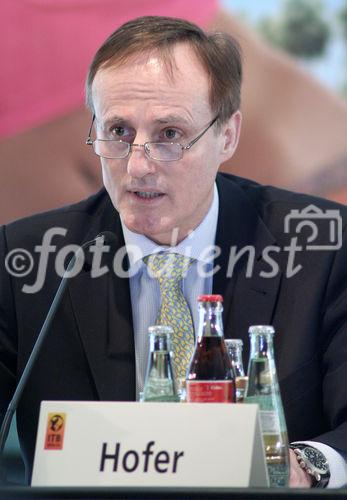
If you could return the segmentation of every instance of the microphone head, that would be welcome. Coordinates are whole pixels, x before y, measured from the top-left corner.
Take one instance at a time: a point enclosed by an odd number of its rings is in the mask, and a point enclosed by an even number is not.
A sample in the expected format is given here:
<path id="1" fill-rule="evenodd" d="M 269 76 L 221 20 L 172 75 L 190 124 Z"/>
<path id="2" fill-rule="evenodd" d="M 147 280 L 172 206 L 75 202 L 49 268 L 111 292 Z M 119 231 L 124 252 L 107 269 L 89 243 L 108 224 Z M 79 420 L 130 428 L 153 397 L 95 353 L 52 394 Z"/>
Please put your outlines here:
<path id="1" fill-rule="evenodd" d="M 100 233 L 99 233 L 95 239 L 97 240 L 99 238 L 103 238 L 103 242 L 105 245 L 114 244 L 117 242 L 117 238 L 115 234 L 110 231 L 104 231 Z"/>
<path id="2" fill-rule="evenodd" d="M 108 259 L 113 258 L 113 254 L 116 248 L 116 244 L 118 240 L 117 236 L 113 233 L 109 231 L 105 231 L 100 233 L 92 240 L 85 242 L 80 248 L 80 252 L 76 253 L 77 258 L 83 258 L 83 270 L 88 272 L 92 269 L 93 261 L 94 261 L 93 256 L 94 254 L 87 251 L 88 247 L 101 247 L 108 246 L 111 251 L 102 255 L 102 259 Z"/>

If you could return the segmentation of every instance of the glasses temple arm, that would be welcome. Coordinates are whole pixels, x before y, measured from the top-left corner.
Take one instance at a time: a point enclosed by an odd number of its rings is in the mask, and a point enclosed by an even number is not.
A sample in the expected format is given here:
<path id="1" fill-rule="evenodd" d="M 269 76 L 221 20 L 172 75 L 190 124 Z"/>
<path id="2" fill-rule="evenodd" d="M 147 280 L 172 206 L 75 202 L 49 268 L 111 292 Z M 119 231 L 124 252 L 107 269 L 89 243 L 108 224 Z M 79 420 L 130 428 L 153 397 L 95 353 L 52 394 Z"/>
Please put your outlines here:
<path id="1" fill-rule="evenodd" d="M 204 130 L 194 139 L 186 146 L 183 149 L 187 150 L 191 148 L 208 130 L 212 127 L 219 117 L 219 115 L 217 115 L 212 121 L 206 129 Z"/>
<path id="2" fill-rule="evenodd" d="M 85 145 L 92 145 L 93 143 L 92 139 L 91 138 L 92 129 L 94 122 L 95 118 L 95 114 L 93 114 L 92 121 L 88 132 L 88 136 L 85 143 L 87 144 Z"/>

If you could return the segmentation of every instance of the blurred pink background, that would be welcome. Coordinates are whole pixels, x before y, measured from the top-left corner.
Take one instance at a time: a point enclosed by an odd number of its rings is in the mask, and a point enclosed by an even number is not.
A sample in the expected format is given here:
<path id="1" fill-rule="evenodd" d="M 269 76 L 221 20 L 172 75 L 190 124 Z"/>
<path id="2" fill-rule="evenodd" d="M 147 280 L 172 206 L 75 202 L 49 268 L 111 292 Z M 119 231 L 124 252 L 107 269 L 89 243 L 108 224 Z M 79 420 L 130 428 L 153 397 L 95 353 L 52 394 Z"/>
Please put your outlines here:
<path id="1" fill-rule="evenodd" d="M 347 105 L 345 100 L 327 89 L 302 70 L 298 63 L 287 55 L 267 45 L 257 33 L 242 23 L 231 11 L 227 11 L 215 0 L 173 0 L 167 3 L 160 0 L 129 0 L 125 3 L 114 0 L 23 0 L 19 2 L 2 0 L 0 57 L 2 61 L 0 103 L 0 151 L 1 165 L 0 200 L 0 223 L 5 223 L 18 217 L 76 201 L 97 190 L 101 184 L 99 161 L 84 144 L 91 116 L 84 108 L 84 80 L 91 58 L 104 39 L 122 23 L 134 17 L 145 15 L 164 15 L 186 18 L 208 29 L 216 29 L 229 32 L 238 39 L 243 49 L 245 74 L 242 97 L 243 129 L 239 149 L 233 159 L 223 166 L 224 170 L 262 182 L 298 190 L 304 190 L 344 202 L 347 200 L 347 180 L 345 176 L 347 160 Z"/>

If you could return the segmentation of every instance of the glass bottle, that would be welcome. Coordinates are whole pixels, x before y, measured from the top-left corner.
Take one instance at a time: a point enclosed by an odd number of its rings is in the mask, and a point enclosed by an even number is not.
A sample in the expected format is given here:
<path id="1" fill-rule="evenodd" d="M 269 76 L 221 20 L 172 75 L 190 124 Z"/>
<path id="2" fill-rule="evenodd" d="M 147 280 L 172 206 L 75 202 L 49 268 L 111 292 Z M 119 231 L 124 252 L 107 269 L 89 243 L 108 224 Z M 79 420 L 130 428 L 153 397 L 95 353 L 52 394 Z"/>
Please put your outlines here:
<path id="1" fill-rule="evenodd" d="M 163 325 L 149 326 L 148 332 L 149 334 L 149 355 L 143 393 L 141 399 L 144 402 L 179 402 L 176 390 L 171 360 L 170 337 L 173 332 L 171 327 Z"/>
<path id="2" fill-rule="evenodd" d="M 288 485 L 289 473 L 289 459 L 287 431 L 283 408 L 277 376 L 274 356 L 273 337 L 275 332 L 273 326 L 251 326 L 249 330 L 251 353 L 248 368 L 248 384 L 244 403 L 257 403 L 260 409 L 261 427 L 263 438 L 270 484 L 271 487 L 284 487 Z"/>
<path id="3" fill-rule="evenodd" d="M 245 376 L 242 357 L 243 341 L 240 339 L 225 339 L 225 345 L 226 343 L 228 353 L 233 365 L 236 376 Z"/>
<path id="4" fill-rule="evenodd" d="M 225 339 L 227 350 L 233 366 L 235 375 L 236 391 L 236 400 L 238 403 L 243 402 L 248 379 L 245 375 L 242 356 L 243 342 L 241 339 Z"/>
<path id="5" fill-rule="evenodd" d="M 224 339 L 222 319 L 222 295 L 202 295 L 198 297 L 199 311 L 199 326 L 196 344 L 187 373 L 186 389 L 187 395 L 187 402 L 203 402 L 210 403 L 219 402 L 224 403 L 236 401 L 235 384 L 235 379 L 231 361 L 228 355 Z"/>
<path id="6" fill-rule="evenodd" d="M 186 380 L 182 378 L 177 381 L 177 378 L 176 380 L 176 384 L 178 396 L 181 403 L 185 403 L 187 402 L 186 385 Z"/>

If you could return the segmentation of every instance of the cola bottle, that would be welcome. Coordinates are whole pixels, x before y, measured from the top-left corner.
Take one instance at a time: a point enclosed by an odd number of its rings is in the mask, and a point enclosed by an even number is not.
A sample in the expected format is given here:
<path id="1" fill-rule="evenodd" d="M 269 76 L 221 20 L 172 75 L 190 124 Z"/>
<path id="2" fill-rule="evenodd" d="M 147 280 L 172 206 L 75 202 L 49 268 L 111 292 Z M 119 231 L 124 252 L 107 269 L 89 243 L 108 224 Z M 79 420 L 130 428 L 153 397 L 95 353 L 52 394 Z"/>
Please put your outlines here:
<path id="1" fill-rule="evenodd" d="M 234 372 L 231 361 L 228 355 L 223 333 L 222 314 L 222 295 L 202 295 L 198 297 L 199 311 L 199 326 L 195 348 L 187 374 L 186 388 L 187 394 L 187 402 L 200 402 L 213 403 L 217 402 L 224 403 L 236 401 L 235 379 Z"/>

